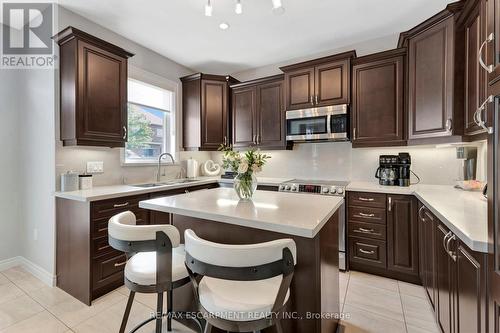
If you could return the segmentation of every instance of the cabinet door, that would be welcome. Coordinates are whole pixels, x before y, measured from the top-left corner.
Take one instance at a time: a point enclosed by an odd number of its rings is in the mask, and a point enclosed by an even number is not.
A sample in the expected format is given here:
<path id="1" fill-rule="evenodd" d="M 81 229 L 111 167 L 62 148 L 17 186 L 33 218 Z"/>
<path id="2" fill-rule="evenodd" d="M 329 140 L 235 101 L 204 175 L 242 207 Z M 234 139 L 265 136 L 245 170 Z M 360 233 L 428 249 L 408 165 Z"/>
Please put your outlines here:
<path id="1" fill-rule="evenodd" d="M 487 311 L 486 288 L 487 275 L 486 266 L 487 259 L 485 254 L 474 252 L 465 245 L 459 242 L 457 249 L 457 279 L 456 288 L 457 292 L 456 305 L 457 310 L 456 319 L 456 333 L 465 333 L 469 332 L 486 333 Z"/>
<path id="2" fill-rule="evenodd" d="M 350 60 L 344 60 L 315 66 L 315 93 L 314 102 L 315 106 L 321 106 L 341 104 L 348 104 L 350 101 Z"/>
<path id="3" fill-rule="evenodd" d="M 454 67 L 453 63 L 454 55 L 454 22 L 452 16 L 409 40 L 409 53 L 408 57 L 409 67 L 409 139 L 416 139 L 447 136 L 452 135 L 453 115 L 453 87 Z"/>
<path id="4" fill-rule="evenodd" d="M 233 141 L 233 147 L 247 147 L 255 145 L 257 141 L 256 118 L 257 118 L 256 107 L 256 86 L 238 89 L 234 89 L 232 95 L 232 103 Z"/>
<path id="5" fill-rule="evenodd" d="M 423 276 L 423 284 L 433 307 L 437 307 L 436 273 L 436 263 L 435 259 L 436 245 L 436 218 L 425 207 L 422 212 L 423 218 L 423 231 L 422 229 L 423 241 L 422 245 L 424 249 L 423 254 L 423 258 L 424 262 L 423 267 L 424 271 Z"/>
<path id="6" fill-rule="evenodd" d="M 285 83 L 286 105 L 286 110 L 291 110 L 314 107 L 314 68 L 303 68 L 291 71 L 285 73 Z"/>
<path id="7" fill-rule="evenodd" d="M 76 125 L 77 139 L 82 145 L 97 145 L 115 147 L 123 147 L 127 137 L 127 63 L 126 59 L 118 56 L 85 42 L 79 41 L 78 46 L 79 57 L 78 66 L 78 101 Z M 75 118 L 69 117 L 73 122 Z"/>
<path id="8" fill-rule="evenodd" d="M 453 304 L 454 304 L 453 293 L 453 277 L 455 276 L 454 267 L 454 263 L 450 256 L 445 248 L 446 244 L 446 240 L 445 238 L 448 234 L 449 230 L 443 225 L 439 224 L 436 230 L 436 265 L 438 298 L 437 313 L 438 320 L 443 333 L 453 333 L 453 313 L 454 309 Z"/>
<path id="9" fill-rule="evenodd" d="M 485 131 L 474 122 L 474 116 L 478 108 L 486 98 L 486 72 L 480 67 L 478 55 L 480 47 L 482 42 L 485 38 L 484 19 L 484 9 L 481 3 L 477 3 L 465 25 L 465 42 L 466 46 L 465 53 L 466 57 L 465 66 L 465 106 L 464 110 L 465 130 L 465 135 L 474 135 Z"/>
<path id="10" fill-rule="evenodd" d="M 488 74 L 488 81 L 491 85 L 500 80 L 500 14 L 499 16 L 500 8 L 500 0 L 486 0 L 487 14 L 487 36 L 493 34 L 493 39 L 488 42 L 485 59 L 487 60 L 485 62 L 487 66 L 492 66 L 492 70 Z M 483 49 L 483 56 L 485 52 Z"/>
<path id="11" fill-rule="evenodd" d="M 285 147 L 285 115 L 283 103 L 283 82 L 281 81 L 259 85 L 257 88 L 258 132 L 258 136 L 257 140 L 260 147 L 267 148 L 276 148 Z"/>
<path id="12" fill-rule="evenodd" d="M 353 66 L 353 109 L 352 113 L 353 127 L 353 147 L 395 145 L 404 143 L 404 81 L 403 56 L 389 59 L 360 64 Z"/>
<path id="13" fill-rule="evenodd" d="M 388 259 L 387 261 L 389 270 L 418 276 L 418 252 L 417 203 L 415 197 L 402 195 L 388 195 L 387 218 L 387 233 Z"/>
<path id="14" fill-rule="evenodd" d="M 202 131 L 202 141 L 201 143 L 202 149 L 211 150 L 216 150 L 221 144 L 226 143 L 227 145 L 228 136 L 227 132 L 228 124 L 227 125 L 228 118 L 227 101 L 228 87 L 226 82 L 224 82 L 213 80 L 202 80 L 201 93 Z"/>

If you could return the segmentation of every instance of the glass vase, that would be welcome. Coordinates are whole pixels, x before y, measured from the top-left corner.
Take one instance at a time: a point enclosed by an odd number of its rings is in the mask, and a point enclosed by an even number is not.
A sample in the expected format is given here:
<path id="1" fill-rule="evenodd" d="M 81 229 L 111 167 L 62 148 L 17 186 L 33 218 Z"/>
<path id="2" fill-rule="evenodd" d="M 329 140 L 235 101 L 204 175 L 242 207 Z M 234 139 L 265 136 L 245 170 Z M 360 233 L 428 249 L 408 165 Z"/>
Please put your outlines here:
<path id="1" fill-rule="evenodd" d="M 240 199 L 240 200 L 247 201 L 251 200 L 253 195 L 257 188 L 257 179 L 253 173 L 247 173 L 238 174 L 234 180 L 234 188 Z"/>

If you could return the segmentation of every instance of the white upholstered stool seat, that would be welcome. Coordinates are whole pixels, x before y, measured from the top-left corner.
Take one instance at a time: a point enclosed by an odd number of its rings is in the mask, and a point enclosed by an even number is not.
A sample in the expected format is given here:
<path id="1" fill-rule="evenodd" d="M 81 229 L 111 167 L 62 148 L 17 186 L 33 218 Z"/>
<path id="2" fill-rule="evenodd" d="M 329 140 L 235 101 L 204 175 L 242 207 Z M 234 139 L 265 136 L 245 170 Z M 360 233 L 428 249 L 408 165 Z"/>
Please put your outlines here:
<path id="1" fill-rule="evenodd" d="M 130 281 L 137 284 L 147 286 L 156 284 L 156 252 L 140 252 L 130 258 L 127 262 L 125 268 L 125 277 Z M 185 254 L 184 245 L 180 245 L 172 249 L 172 281 L 174 282 L 188 277 L 189 276 L 185 266 Z"/>
<path id="2" fill-rule="evenodd" d="M 250 321 L 264 318 L 270 315 L 282 280 L 282 276 L 277 276 L 269 279 L 256 281 L 241 281 L 225 280 L 208 277 L 203 277 L 199 285 L 199 300 L 201 305 L 211 314 L 217 317 L 233 321 Z M 289 296 L 289 290 L 284 301 L 286 303 Z"/>

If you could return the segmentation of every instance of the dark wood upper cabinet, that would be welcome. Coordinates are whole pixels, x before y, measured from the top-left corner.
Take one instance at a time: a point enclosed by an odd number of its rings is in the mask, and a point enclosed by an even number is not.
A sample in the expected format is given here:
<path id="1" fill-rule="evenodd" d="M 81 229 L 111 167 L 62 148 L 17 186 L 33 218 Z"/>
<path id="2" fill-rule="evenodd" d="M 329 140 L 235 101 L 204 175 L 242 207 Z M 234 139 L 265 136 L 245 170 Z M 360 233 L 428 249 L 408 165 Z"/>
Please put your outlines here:
<path id="1" fill-rule="evenodd" d="M 464 52 L 463 37 L 457 30 L 455 24 L 456 15 L 463 7 L 462 1 L 448 5 L 446 9 L 431 18 L 413 29 L 401 34 L 399 45 L 408 47 L 408 100 L 409 134 L 408 139 L 413 140 L 448 137 L 463 134 L 463 56 Z"/>
<path id="2" fill-rule="evenodd" d="M 388 270 L 410 275 L 417 277 L 419 273 L 418 258 L 418 231 L 417 208 L 417 201 L 414 196 L 404 195 L 388 195 L 387 212 L 387 243 L 388 247 L 387 254 L 387 260 Z"/>
<path id="3" fill-rule="evenodd" d="M 181 78 L 183 86 L 183 145 L 186 150 L 217 150 L 221 144 L 229 144 L 230 140 L 229 121 L 229 111 L 230 103 L 229 84 L 237 83 L 237 80 L 229 76 L 211 75 L 199 73 Z"/>
<path id="4" fill-rule="evenodd" d="M 488 69 L 482 68 L 488 72 L 488 81 L 491 86 L 499 82 L 500 80 L 500 17 L 498 13 L 500 12 L 500 0 L 482 0 L 485 2 L 487 23 L 486 24 L 486 37 L 490 36 L 494 38 L 488 39 L 486 49 L 482 53 L 486 68 L 490 66 L 492 67 Z"/>
<path id="5" fill-rule="evenodd" d="M 285 73 L 285 90 L 286 110 L 294 110 L 315 107 L 350 103 L 350 73 L 351 61 L 356 55 L 355 51 L 350 51 L 344 53 L 322 58 L 291 65 L 279 68 Z"/>
<path id="6" fill-rule="evenodd" d="M 256 145 L 257 121 L 256 98 L 257 90 L 255 86 L 250 87 L 236 88 L 232 89 L 232 110 L 233 136 L 232 134 L 233 141 L 233 145 L 235 148 L 252 146 L 252 145 Z"/>
<path id="7" fill-rule="evenodd" d="M 235 148 L 242 148 L 254 146 L 267 149 L 284 149 L 289 148 L 286 143 L 284 102 L 283 75 L 278 75 L 237 84 L 231 86 L 232 102 L 232 143 Z"/>
<path id="8" fill-rule="evenodd" d="M 353 96 L 351 117 L 352 121 L 352 139 L 353 147 L 363 147 L 405 145 L 404 86 L 404 64 L 406 49 L 402 48 L 358 58 L 353 61 L 352 92 Z"/>
<path id="9" fill-rule="evenodd" d="M 72 27 L 68 27 L 54 37 L 60 47 L 60 136 L 64 146 L 93 146 L 124 147 L 127 137 L 127 59 L 134 55 L 119 47 Z"/>

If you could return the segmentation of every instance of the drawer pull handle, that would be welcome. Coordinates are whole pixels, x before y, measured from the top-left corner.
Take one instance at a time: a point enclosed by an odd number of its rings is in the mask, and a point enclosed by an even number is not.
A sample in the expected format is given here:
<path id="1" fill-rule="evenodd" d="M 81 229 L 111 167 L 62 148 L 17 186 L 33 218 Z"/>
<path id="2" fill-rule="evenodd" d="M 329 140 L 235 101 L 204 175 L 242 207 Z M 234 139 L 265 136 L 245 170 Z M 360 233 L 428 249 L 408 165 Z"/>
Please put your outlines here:
<path id="1" fill-rule="evenodd" d="M 374 200 L 374 198 L 369 198 L 359 197 L 359 200 L 362 201 L 373 202 Z"/>
<path id="2" fill-rule="evenodd" d="M 425 206 L 423 206 L 419 209 L 418 214 L 418 215 L 422 221 L 425 221 L 425 219 L 423 215 L 422 216 L 423 211 L 425 208 Z"/>
<path id="3" fill-rule="evenodd" d="M 363 249 L 359 249 L 360 252 L 364 254 L 371 254 L 369 255 L 375 254 L 375 251 L 371 250 L 372 251 L 368 251 Z"/>
<path id="4" fill-rule="evenodd" d="M 113 207 L 116 208 L 125 207 L 129 205 L 129 202 L 126 202 L 122 204 L 114 204 Z"/>
<path id="5" fill-rule="evenodd" d="M 114 265 L 114 267 L 118 267 L 123 266 L 128 262 L 126 261 L 118 263 L 116 263 Z"/>
<path id="6" fill-rule="evenodd" d="M 101 251 L 110 247 L 111 246 L 107 245 L 105 246 L 100 247 L 99 246 L 98 251 Z"/>
<path id="7" fill-rule="evenodd" d="M 361 228 L 362 227 L 358 228 L 358 231 L 364 233 L 372 233 L 376 231 L 373 229 L 369 229 Z"/>
<path id="8" fill-rule="evenodd" d="M 359 212 L 359 215 L 363 217 L 374 217 L 375 215 L 374 213 L 370 213 L 370 214 Z"/>
<path id="9" fill-rule="evenodd" d="M 102 228 L 98 229 L 99 234 L 101 232 L 107 231 L 109 229 L 106 227 L 104 228 Z"/>

